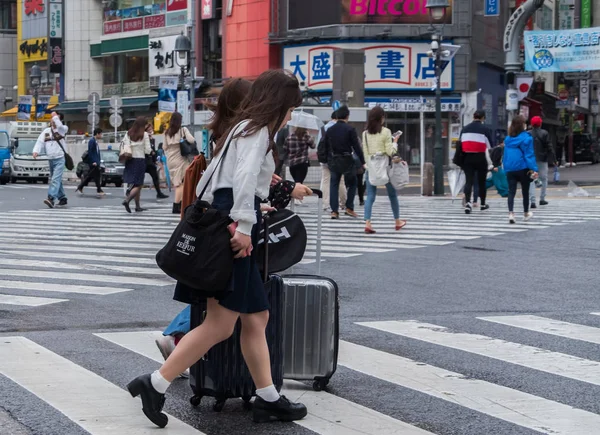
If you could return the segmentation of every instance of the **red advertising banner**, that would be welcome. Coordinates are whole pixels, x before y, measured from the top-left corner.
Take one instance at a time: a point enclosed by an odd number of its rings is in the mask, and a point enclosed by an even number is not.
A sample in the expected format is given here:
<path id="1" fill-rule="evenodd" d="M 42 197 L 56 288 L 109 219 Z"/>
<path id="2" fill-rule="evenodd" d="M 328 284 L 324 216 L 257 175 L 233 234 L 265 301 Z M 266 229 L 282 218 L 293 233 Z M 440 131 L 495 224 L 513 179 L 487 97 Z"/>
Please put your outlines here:
<path id="1" fill-rule="evenodd" d="M 186 0 L 167 0 L 167 11 L 169 12 L 173 11 L 186 10 L 188 7 L 188 1 Z"/>
<path id="2" fill-rule="evenodd" d="M 214 0 L 201 0 L 201 18 L 202 20 L 213 19 L 214 17 Z"/>
<path id="3" fill-rule="evenodd" d="M 149 29 L 165 27 L 166 23 L 166 18 L 164 14 L 160 15 L 148 16 L 144 18 L 144 27 L 145 29 Z"/>
<path id="4" fill-rule="evenodd" d="M 133 18 L 135 19 L 123 20 L 123 32 L 127 32 L 131 31 L 142 30 L 144 27 L 144 19 L 142 18 Z"/>
<path id="5" fill-rule="evenodd" d="M 394 1 L 384 0 L 342 0 L 342 24 L 430 24 L 429 10 L 426 8 L 427 0 L 398 0 Z M 450 7 L 446 10 L 446 14 L 444 18 L 440 23 L 448 24 L 452 23 L 452 18 L 453 0 L 449 0 Z"/>
<path id="6" fill-rule="evenodd" d="M 108 21 L 104 22 L 104 34 L 109 34 L 118 33 L 122 31 L 122 21 L 118 20 L 120 21 Z"/>

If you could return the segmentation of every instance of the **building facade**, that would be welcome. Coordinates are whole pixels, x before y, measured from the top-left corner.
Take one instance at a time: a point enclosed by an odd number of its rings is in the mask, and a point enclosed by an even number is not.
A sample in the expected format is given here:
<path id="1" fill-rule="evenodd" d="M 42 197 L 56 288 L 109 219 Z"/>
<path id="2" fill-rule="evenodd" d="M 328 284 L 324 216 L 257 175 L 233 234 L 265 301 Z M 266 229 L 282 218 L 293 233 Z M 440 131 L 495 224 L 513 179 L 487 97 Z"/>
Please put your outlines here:
<path id="1" fill-rule="evenodd" d="M 6 111 L 14 106 L 18 93 L 13 89 L 17 82 L 17 25 L 18 21 L 17 4 L 17 0 L 5 1 L 0 3 L 0 55 L 4 61 L 0 65 L 0 87 L 1 85 L 0 95 L 1 111 Z"/>

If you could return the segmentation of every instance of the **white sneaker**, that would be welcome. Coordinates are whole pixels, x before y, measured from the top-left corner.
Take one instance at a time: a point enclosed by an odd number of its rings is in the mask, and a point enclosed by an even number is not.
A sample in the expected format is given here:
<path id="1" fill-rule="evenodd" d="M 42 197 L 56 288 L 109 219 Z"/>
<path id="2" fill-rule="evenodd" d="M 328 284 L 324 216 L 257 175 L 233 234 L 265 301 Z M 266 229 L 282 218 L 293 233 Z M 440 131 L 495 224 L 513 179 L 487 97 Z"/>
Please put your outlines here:
<path id="1" fill-rule="evenodd" d="M 472 205 L 469 201 L 465 206 L 465 214 L 471 214 L 472 210 Z"/>
<path id="2" fill-rule="evenodd" d="M 155 340 L 155 342 L 162 355 L 166 361 L 175 348 L 175 338 L 172 336 L 163 336 Z M 182 378 L 189 378 L 189 368 L 179 375 Z"/>
<path id="3" fill-rule="evenodd" d="M 509 222 L 510 224 L 514 224 L 516 223 L 515 216 L 513 212 L 509 213 Z"/>
<path id="4" fill-rule="evenodd" d="M 530 212 L 525 213 L 524 215 L 524 219 L 526 222 L 530 220 L 533 216 L 533 212 L 530 211 Z"/>

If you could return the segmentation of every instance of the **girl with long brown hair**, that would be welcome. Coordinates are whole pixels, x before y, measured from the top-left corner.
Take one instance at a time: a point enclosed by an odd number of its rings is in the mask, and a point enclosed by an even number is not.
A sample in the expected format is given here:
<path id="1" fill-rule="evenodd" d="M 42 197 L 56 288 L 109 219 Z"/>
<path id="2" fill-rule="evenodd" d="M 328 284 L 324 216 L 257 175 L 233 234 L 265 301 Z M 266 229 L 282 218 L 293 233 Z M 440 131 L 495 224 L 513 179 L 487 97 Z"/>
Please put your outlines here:
<path id="1" fill-rule="evenodd" d="M 126 135 L 123 141 L 131 146 L 132 154 L 132 158 L 126 161 L 123 178 L 125 183 L 129 184 L 126 198 L 122 204 L 128 213 L 131 213 L 130 202 L 134 199 L 136 207 L 134 211 L 139 212 L 147 210 L 142 208 L 140 202 L 141 192 L 144 182 L 146 167 L 145 155 L 151 154 L 151 147 L 149 135 L 146 131 L 146 127 L 147 121 L 145 117 L 138 117 Z"/>
<path id="2" fill-rule="evenodd" d="M 292 111 L 303 102 L 297 78 L 281 69 L 262 73 L 253 84 L 249 94 L 229 131 L 218 140 L 214 156 L 219 157 L 227 145 L 229 150 L 221 158 L 215 158 L 201 180 L 199 187 L 204 188 L 213 173 L 213 178 L 207 190 L 213 197 L 212 206 L 230 216 L 234 223 L 235 232 L 231 240 L 231 247 L 236 258 L 232 278 L 232 291 L 220 299 L 208 298 L 206 316 L 203 323 L 184 336 L 160 370 L 136 378 L 127 387 L 133 396 L 141 395 L 144 414 L 159 427 L 165 427 L 169 418 L 162 412 L 167 388 L 178 375 L 195 363 L 213 346 L 230 337 L 238 320 L 242 322 L 241 346 L 243 355 L 257 389 L 253 409 L 254 422 L 275 420 L 292 421 L 306 417 L 307 411 L 304 405 L 291 402 L 277 392 L 272 380 L 269 351 L 265 332 L 269 316 L 269 305 L 255 257 L 250 254 L 250 247 L 258 244 L 261 201 L 268 197 L 275 166 L 273 155 L 274 136 L 281 127 L 290 120 Z"/>
<path id="3" fill-rule="evenodd" d="M 172 213 L 177 214 L 181 214 L 181 204 L 183 193 L 183 184 L 185 173 L 191 162 L 192 156 L 183 156 L 181 152 L 181 141 L 185 140 L 195 147 L 196 142 L 194 137 L 186 127 L 182 127 L 182 115 L 178 112 L 174 112 L 171 117 L 168 128 L 165 133 L 165 140 L 163 145 L 163 149 L 167 158 L 167 164 L 172 184 L 175 188 L 175 196 Z"/>

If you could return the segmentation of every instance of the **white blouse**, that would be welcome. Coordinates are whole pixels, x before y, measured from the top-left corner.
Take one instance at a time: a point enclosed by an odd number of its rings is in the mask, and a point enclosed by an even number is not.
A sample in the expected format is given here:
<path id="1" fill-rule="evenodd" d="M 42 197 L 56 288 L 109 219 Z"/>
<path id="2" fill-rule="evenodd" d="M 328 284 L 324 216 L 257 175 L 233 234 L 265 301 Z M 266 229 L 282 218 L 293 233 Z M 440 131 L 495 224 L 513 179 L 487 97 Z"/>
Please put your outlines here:
<path id="1" fill-rule="evenodd" d="M 269 129 L 265 127 L 250 136 L 244 131 L 240 137 L 232 140 L 227 154 L 221 163 L 202 199 L 208 202 L 212 201 L 213 194 L 219 189 L 228 188 L 233 188 L 234 203 L 230 213 L 231 220 L 238 222 L 237 231 L 250 236 L 254 224 L 256 224 L 255 195 L 263 200 L 268 198 L 272 176 L 275 170 L 275 164 L 272 151 L 267 152 L 269 145 Z M 196 192 L 198 196 L 206 185 L 221 157 L 221 153 L 213 158 L 197 186 Z M 249 121 L 244 121 L 235 127 L 227 138 L 226 145 L 234 134 L 242 130 L 248 125 Z"/>

